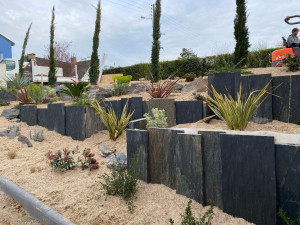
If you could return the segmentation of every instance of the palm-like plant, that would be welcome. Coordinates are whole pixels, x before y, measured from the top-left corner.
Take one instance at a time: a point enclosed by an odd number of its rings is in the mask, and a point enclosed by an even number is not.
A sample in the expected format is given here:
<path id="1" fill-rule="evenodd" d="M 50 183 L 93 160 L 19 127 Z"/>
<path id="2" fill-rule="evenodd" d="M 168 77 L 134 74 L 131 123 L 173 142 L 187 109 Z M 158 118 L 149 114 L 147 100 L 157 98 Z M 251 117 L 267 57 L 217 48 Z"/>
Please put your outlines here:
<path id="1" fill-rule="evenodd" d="M 228 92 L 228 96 L 224 95 L 218 93 L 212 85 L 210 92 L 214 95 L 212 97 L 208 96 L 207 100 L 208 105 L 215 115 L 206 118 L 201 121 L 203 121 L 212 118 L 216 115 L 218 117 L 226 123 L 229 129 L 234 130 L 241 130 L 241 131 L 245 130 L 249 122 L 253 117 L 255 113 L 263 103 L 267 99 L 270 94 L 267 90 L 271 81 L 271 79 L 267 84 L 262 90 L 258 91 L 252 91 L 246 99 L 242 95 L 242 87 L 240 84 L 240 89 L 237 95 L 237 100 L 234 100 Z"/>
<path id="2" fill-rule="evenodd" d="M 94 104 L 92 104 L 92 107 L 95 108 L 98 113 L 96 114 L 99 114 L 102 121 L 109 131 L 110 139 L 115 140 L 120 136 L 128 124 L 130 119 L 132 116 L 134 112 L 129 112 L 128 107 L 128 100 L 126 104 L 124 107 L 121 115 L 119 119 L 112 107 L 107 107 L 104 103 L 104 105 L 97 102 Z"/>
<path id="3" fill-rule="evenodd" d="M 88 83 L 86 82 L 80 82 L 76 83 L 64 83 L 64 86 L 68 89 L 62 90 L 62 93 L 64 93 L 73 98 L 73 100 L 77 100 L 82 97 L 83 93 L 87 92 L 89 90 Z"/>

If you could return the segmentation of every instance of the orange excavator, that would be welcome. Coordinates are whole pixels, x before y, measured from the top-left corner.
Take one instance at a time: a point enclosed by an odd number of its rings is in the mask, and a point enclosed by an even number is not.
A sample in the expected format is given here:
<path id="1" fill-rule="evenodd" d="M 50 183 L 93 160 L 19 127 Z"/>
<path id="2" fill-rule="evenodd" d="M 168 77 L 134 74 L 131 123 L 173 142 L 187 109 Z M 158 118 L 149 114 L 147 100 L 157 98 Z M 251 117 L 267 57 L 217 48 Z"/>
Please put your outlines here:
<path id="1" fill-rule="evenodd" d="M 282 37 L 283 43 L 283 49 L 276 50 L 273 52 L 272 53 L 272 61 L 271 66 L 273 67 L 277 67 L 282 65 L 283 58 L 284 59 L 288 57 L 288 55 L 295 56 L 294 49 L 289 46 L 285 38 L 286 37 Z M 300 18 L 300 15 L 293 15 L 295 16 L 290 16 L 286 17 L 284 21 L 288 24 L 291 25 L 293 25 L 300 24 L 300 21 L 292 22 L 290 21 L 291 19 Z"/>

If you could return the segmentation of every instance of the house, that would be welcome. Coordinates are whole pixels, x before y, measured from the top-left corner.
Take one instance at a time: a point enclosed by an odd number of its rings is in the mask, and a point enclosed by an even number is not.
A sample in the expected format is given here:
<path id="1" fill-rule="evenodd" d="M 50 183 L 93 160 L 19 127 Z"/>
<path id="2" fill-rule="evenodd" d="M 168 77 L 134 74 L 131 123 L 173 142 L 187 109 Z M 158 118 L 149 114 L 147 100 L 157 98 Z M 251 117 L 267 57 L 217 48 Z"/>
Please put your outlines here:
<path id="1" fill-rule="evenodd" d="M 12 58 L 12 46 L 13 46 L 16 44 L 4 36 L 0 34 L 0 60 L 4 58 Z"/>

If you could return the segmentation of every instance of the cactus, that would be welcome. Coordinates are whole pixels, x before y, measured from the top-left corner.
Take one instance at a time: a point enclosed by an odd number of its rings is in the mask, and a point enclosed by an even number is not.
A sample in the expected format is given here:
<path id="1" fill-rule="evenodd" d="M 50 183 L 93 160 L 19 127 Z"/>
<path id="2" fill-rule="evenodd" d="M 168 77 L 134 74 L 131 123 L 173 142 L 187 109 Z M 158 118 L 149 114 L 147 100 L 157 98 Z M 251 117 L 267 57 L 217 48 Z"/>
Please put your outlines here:
<path id="1" fill-rule="evenodd" d="M 41 142 L 43 141 L 45 137 L 44 136 L 44 131 L 42 130 L 36 130 L 35 128 L 34 132 L 33 134 L 31 130 L 29 134 L 30 138 L 30 139 L 34 140 L 36 142 Z"/>
<path id="2" fill-rule="evenodd" d="M 19 132 L 20 130 L 20 126 L 18 125 L 11 125 L 13 126 L 8 126 L 7 130 L 9 130 L 9 131 L 13 129 L 16 129 L 16 132 Z"/>

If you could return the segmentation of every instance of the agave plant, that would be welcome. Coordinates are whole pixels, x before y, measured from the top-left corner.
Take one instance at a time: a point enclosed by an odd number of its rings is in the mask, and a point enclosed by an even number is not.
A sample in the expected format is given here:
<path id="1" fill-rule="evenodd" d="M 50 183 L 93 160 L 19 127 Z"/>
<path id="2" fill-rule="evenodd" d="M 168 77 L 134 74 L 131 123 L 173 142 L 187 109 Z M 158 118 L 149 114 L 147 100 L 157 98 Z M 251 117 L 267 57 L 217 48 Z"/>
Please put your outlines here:
<path id="1" fill-rule="evenodd" d="M 206 118 L 200 121 L 204 121 L 210 119 L 216 116 L 218 117 L 226 123 L 229 129 L 234 130 L 241 130 L 241 131 L 245 130 L 249 122 L 253 117 L 255 113 L 263 103 L 267 99 L 270 94 L 267 90 L 271 81 L 271 79 L 262 90 L 258 91 L 252 91 L 246 99 L 242 94 L 242 85 L 240 85 L 240 89 L 237 95 L 237 100 L 234 100 L 228 92 L 228 96 L 224 95 L 218 93 L 212 85 L 210 91 L 214 96 L 208 96 L 207 101 L 208 105 L 215 115 Z"/>
<path id="2" fill-rule="evenodd" d="M 94 104 L 92 104 L 92 107 L 95 108 L 98 113 L 96 114 L 99 114 L 102 121 L 109 131 L 110 139 L 115 140 L 120 136 L 128 124 L 130 119 L 132 116 L 134 112 L 129 112 L 128 107 L 128 100 L 126 104 L 124 107 L 121 115 L 119 119 L 113 108 L 108 106 L 104 104 L 103 105 L 98 102 Z"/>
<path id="3" fill-rule="evenodd" d="M 20 76 L 18 75 L 12 78 L 7 78 L 7 81 L 6 81 L 8 89 L 15 90 L 19 90 L 23 88 L 27 87 L 31 80 L 32 79 L 28 76 Z"/>
<path id="4" fill-rule="evenodd" d="M 86 82 L 80 82 L 76 83 L 64 83 L 64 86 L 68 89 L 62 90 L 62 93 L 64 93 L 71 97 L 75 100 L 78 100 L 83 94 L 84 93 L 89 90 L 88 83 Z"/>
<path id="5" fill-rule="evenodd" d="M 174 81 L 169 80 L 178 72 L 176 70 L 176 72 L 170 75 L 165 81 L 156 83 L 155 84 L 154 79 L 152 73 L 150 73 L 151 77 L 152 77 L 151 84 L 147 84 L 143 82 L 141 82 L 145 87 L 147 91 L 148 94 L 153 98 L 166 98 L 175 90 L 176 86 L 175 86 L 179 79 L 178 79 Z"/>

